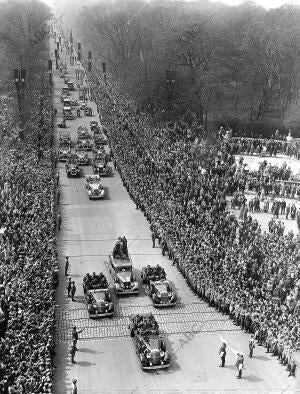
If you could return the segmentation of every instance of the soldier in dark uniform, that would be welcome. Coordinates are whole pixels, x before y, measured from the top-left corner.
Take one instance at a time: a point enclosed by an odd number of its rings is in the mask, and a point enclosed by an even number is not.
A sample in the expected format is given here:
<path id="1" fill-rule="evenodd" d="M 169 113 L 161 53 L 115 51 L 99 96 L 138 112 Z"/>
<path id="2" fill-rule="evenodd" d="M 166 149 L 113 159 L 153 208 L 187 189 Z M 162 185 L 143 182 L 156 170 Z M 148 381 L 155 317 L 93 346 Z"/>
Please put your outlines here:
<path id="1" fill-rule="evenodd" d="M 238 373 L 237 377 L 239 380 L 242 376 L 242 370 L 244 366 L 244 357 L 242 352 L 238 353 L 237 354 L 237 360 L 235 366 L 237 367 Z"/>
<path id="2" fill-rule="evenodd" d="M 220 348 L 219 353 L 221 359 L 221 363 L 220 367 L 224 367 L 225 366 L 226 350 L 226 344 L 227 343 L 223 342 Z"/>

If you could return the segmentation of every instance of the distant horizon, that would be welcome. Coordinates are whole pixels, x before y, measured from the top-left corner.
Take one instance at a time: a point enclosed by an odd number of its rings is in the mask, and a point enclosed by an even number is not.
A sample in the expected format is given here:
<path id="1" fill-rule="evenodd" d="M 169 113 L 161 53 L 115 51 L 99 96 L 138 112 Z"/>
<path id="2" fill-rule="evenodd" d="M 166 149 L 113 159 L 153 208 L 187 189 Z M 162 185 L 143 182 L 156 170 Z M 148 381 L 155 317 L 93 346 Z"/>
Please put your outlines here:
<path id="1" fill-rule="evenodd" d="M 254 3 L 263 7 L 268 10 L 274 8 L 278 8 L 285 4 L 288 4 L 300 6 L 300 0 L 253 0 L 253 4 Z M 209 0 L 213 3 L 221 3 L 226 4 L 230 6 L 237 6 L 243 3 L 248 0 Z M 57 1 L 59 5 L 65 0 L 41 0 L 44 2 L 49 6 L 52 8 L 55 4 Z M 198 1 L 196 0 L 182 0 L 185 1 Z M 92 0 L 91 3 L 95 3 L 95 0 Z M 88 3 L 88 0 L 86 0 L 85 3 Z"/>

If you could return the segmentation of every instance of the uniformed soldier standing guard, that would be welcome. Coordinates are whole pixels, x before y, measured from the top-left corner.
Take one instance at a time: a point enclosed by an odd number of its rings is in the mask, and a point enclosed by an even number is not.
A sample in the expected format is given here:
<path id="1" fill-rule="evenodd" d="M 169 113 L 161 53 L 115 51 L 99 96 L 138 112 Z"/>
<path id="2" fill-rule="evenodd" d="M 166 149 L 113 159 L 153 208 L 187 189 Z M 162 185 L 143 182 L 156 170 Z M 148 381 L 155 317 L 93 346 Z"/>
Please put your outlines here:
<path id="1" fill-rule="evenodd" d="M 238 352 L 240 353 L 237 353 L 237 360 L 235 366 L 237 367 L 238 373 L 237 377 L 239 380 L 242 376 L 242 370 L 244 366 L 244 357 L 242 352 Z"/>
<path id="2" fill-rule="evenodd" d="M 252 358 L 253 356 L 253 350 L 255 347 L 254 338 L 254 334 L 251 334 L 249 341 L 249 357 Z"/>
<path id="3" fill-rule="evenodd" d="M 221 363 L 220 367 L 224 367 L 225 366 L 226 350 L 226 344 L 227 343 L 223 342 L 220 348 L 219 353 L 221 359 Z"/>

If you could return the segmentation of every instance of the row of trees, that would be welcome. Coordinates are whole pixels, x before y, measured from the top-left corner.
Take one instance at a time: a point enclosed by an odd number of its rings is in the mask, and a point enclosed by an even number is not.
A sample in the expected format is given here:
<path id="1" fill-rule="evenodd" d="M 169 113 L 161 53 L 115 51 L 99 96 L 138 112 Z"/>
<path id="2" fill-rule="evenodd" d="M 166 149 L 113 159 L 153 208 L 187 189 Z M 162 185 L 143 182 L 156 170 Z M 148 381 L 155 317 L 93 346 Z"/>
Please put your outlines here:
<path id="1" fill-rule="evenodd" d="M 74 29 L 77 40 L 82 42 L 83 49 L 93 50 L 93 57 L 106 62 L 109 70 L 128 92 L 142 105 L 171 111 L 182 115 L 188 108 L 195 112 L 203 124 L 217 117 L 221 117 L 225 114 L 257 122 L 267 119 L 276 119 L 281 122 L 292 118 L 298 94 L 299 84 L 298 76 L 300 53 L 300 7 L 286 6 L 268 11 L 249 2 L 235 8 L 220 4 L 213 4 L 208 1 L 156 1 L 124 0 L 114 1 L 104 0 L 94 5 L 81 8 L 79 17 L 70 21 Z M 166 84 L 165 70 L 175 71 L 175 83 Z"/>
<path id="2" fill-rule="evenodd" d="M 48 67 L 47 62 L 49 58 L 49 52 L 48 35 L 50 28 L 49 21 L 51 16 L 49 7 L 42 3 L 36 0 L 20 0 L 10 1 L 8 0 L 1 3 L 0 24 L 0 92 L 10 95 L 15 99 L 15 104 L 17 108 L 16 88 L 12 70 L 21 68 L 27 71 L 26 75 L 21 118 L 24 123 L 29 120 L 36 109 L 33 108 L 37 95 L 43 88 L 45 71 Z"/>

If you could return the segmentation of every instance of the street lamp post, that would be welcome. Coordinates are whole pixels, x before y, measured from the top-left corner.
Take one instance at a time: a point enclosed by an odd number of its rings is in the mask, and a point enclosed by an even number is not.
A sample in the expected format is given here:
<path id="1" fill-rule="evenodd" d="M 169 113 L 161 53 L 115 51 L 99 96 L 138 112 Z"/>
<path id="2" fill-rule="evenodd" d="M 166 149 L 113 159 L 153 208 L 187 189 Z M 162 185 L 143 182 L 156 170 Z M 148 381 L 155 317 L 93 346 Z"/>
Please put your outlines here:
<path id="1" fill-rule="evenodd" d="M 102 62 L 102 69 L 104 77 L 104 81 L 107 86 L 106 70 L 106 63 L 104 62 Z"/>

